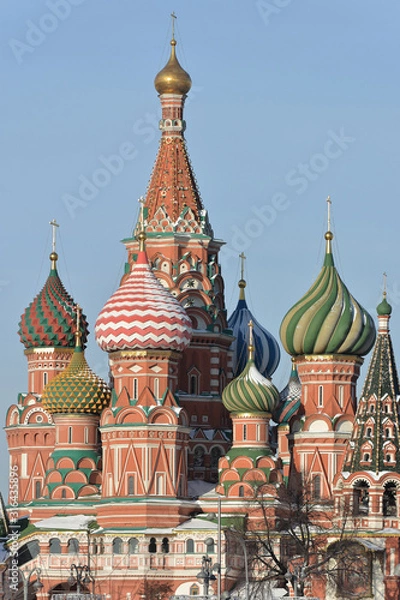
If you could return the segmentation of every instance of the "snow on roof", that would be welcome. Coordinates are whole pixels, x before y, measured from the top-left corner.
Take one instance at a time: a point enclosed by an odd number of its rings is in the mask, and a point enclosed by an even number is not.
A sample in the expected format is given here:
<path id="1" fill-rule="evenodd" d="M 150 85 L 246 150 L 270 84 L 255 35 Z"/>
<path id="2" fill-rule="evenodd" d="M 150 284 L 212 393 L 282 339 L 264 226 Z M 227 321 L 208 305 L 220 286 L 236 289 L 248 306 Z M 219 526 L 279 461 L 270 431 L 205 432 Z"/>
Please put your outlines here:
<path id="1" fill-rule="evenodd" d="M 215 488 L 215 483 L 206 482 L 201 480 L 189 480 L 188 483 L 188 496 L 192 498 L 196 498 L 203 495 L 208 492 Z"/>
<path id="2" fill-rule="evenodd" d="M 95 520 L 95 516 L 79 515 L 71 515 L 67 516 L 54 516 L 40 521 L 35 524 L 36 528 L 41 529 L 72 530 L 87 530 L 89 523 Z"/>
<path id="3" fill-rule="evenodd" d="M 210 529 L 217 530 L 219 526 L 215 523 L 206 519 L 194 518 L 183 523 L 176 527 L 176 529 L 181 530 L 208 530 Z"/>

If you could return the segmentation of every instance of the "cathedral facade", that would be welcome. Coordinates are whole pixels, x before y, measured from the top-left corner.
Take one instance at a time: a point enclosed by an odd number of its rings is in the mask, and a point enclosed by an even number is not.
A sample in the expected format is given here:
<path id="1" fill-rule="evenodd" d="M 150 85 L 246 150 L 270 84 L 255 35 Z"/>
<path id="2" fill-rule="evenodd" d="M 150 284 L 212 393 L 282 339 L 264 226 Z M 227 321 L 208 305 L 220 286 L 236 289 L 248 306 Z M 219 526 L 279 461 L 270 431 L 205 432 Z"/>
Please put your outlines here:
<path id="1" fill-rule="evenodd" d="M 280 359 L 279 343 L 252 315 L 246 303 L 244 273 L 239 283 L 239 303 L 231 316 L 227 315 L 219 255 L 223 242 L 215 237 L 197 185 L 185 140 L 184 104 L 192 80 L 178 62 L 174 37 L 168 62 L 155 78 L 155 87 L 161 101 L 160 144 L 136 228 L 124 242 L 127 253 L 124 277 L 94 322 L 96 342 L 109 358 L 110 381 L 105 382 L 91 370 L 84 355 L 88 339 L 88 319 L 64 287 L 58 272 L 55 246 L 50 256 L 50 273 L 43 287 L 22 315 L 18 330 L 27 360 L 27 388 L 7 411 L 6 432 L 13 478 L 7 514 L 2 511 L 9 552 L 3 577 L 3 594 L 22 591 L 19 576 L 15 590 L 9 575 L 13 558 L 19 570 L 29 574 L 25 590 L 43 600 L 59 594 L 78 592 L 125 600 L 207 595 L 244 598 L 255 581 L 267 580 L 263 591 L 253 588 L 253 597 L 277 598 L 285 594 L 323 598 L 381 598 L 400 600 L 400 468 L 399 385 L 389 328 L 391 309 L 385 294 L 377 309 L 377 331 L 375 320 L 349 292 L 335 266 L 328 218 L 324 264 L 314 284 L 282 319 L 280 335 L 283 348 L 293 359 L 288 385 L 280 392 L 271 381 Z M 281 541 L 290 537 L 282 511 L 282 490 L 290 490 L 316 508 L 307 533 L 321 538 L 324 547 L 306 556 L 299 547 L 288 553 Z M 338 564 L 337 544 L 347 545 L 356 557 L 357 566 L 330 578 L 326 565 Z M 260 555 L 250 562 L 254 540 L 272 539 L 266 564 Z M 372 349 L 372 357 L 361 395 L 357 390 L 361 364 Z M 324 571 L 316 566 L 325 557 Z"/>

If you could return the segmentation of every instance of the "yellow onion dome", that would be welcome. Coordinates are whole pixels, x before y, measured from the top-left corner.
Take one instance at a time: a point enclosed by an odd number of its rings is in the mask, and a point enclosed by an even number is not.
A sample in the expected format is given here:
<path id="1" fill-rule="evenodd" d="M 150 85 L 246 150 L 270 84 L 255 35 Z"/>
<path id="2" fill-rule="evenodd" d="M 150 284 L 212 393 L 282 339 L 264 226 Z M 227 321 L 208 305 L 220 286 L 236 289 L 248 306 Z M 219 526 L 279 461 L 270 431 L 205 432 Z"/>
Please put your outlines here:
<path id="1" fill-rule="evenodd" d="M 154 83 L 156 90 L 159 95 L 166 94 L 171 94 L 186 95 L 191 88 L 192 82 L 190 76 L 181 66 L 176 56 L 176 50 L 175 52 L 176 43 L 175 39 L 171 39 L 171 52 L 169 60 L 163 69 L 156 75 Z"/>
<path id="2" fill-rule="evenodd" d="M 91 370 L 88 365 L 78 336 L 77 345 L 70 363 L 67 368 L 53 379 L 45 386 L 42 397 L 42 403 L 44 408 L 49 412 L 53 414 L 65 413 L 92 414 L 98 415 L 109 405 L 111 398 L 111 391 L 107 384 Z"/>
<path id="3" fill-rule="evenodd" d="M 325 235 L 326 243 L 326 252 L 323 266 L 315 282 L 308 291 L 286 314 L 281 324 L 280 335 L 282 343 L 286 351 L 293 356 L 308 354 L 346 354 L 364 356 L 370 351 L 375 342 L 376 332 L 374 322 L 371 316 L 357 301 L 351 294 L 341 279 L 335 267 L 331 247 L 332 234 L 329 230 Z"/>

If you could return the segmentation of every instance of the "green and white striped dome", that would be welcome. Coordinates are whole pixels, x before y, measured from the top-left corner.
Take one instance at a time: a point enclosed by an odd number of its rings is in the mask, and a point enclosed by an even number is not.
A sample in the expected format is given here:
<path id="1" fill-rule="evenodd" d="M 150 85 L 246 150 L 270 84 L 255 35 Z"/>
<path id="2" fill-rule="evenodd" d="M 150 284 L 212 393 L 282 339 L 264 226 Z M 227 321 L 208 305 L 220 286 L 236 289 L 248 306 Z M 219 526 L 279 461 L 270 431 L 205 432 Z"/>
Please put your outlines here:
<path id="1" fill-rule="evenodd" d="M 371 349 L 375 341 L 376 333 L 374 322 L 371 316 L 353 297 L 341 279 L 335 267 L 331 247 L 332 233 L 328 231 L 325 235 L 327 243 L 324 264 L 315 282 L 304 296 L 288 311 L 281 324 L 280 335 L 283 346 L 288 353 L 293 356 L 308 354 L 346 354 L 362 356 L 367 354 Z"/>
<path id="2" fill-rule="evenodd" d="M 272 382 L 261 374 L 256 367 L 252 356 L 250 356 L 244 369 L 240 375 L 227 385 L 222 394 L 222 401 L 227 410 L 232 413 L 272 413 L 279 401 L 279 392 Z"/>

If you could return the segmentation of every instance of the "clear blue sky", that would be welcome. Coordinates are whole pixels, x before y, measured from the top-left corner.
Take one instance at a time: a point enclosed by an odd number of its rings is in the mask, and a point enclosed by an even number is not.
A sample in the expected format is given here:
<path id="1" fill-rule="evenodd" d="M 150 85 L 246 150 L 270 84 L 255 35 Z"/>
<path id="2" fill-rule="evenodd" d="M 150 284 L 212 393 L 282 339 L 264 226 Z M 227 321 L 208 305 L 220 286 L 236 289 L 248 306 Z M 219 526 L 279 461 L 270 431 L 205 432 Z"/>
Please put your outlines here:
<path id="1" fill-rule="evenodd" d="M 324 2 L 320 0 L 225 0 L 126 1 L 122 0 L 3 0 L 0 13 L 2 92 L 0 96 L 1 138 L 0 302 L 1 306 L 1 419 L 19 391 L 27 391 L 26 361 L 16 333 L 20 315 L 42 286 L 49 271 L 50 220 L 56 218 L 61 225 L 59 272 L 67 288 L 85 309 L 92 330 L 98 312 L 118 283 L 126 256 L 120 240 L 130 234 L 137 215 L 137 197 L 144 195 L 158 146 L 159 103 L 152 81 L 167 60 L 171 10 L 177 13 L 178 57 L 192 78 L 193 86 L 185 113 L 188 145 L 201 193 L 217 236 L 228 243 L 222 262 L 229 313 L 237 301 L 238 253 L 243 249 L 247 256 L 248 301 L 257 319 L 278 336 L 280 322 L 287 309 L 306 291 L 321 267 L 326 215 L 325 196 L 332 195 L 336 264 L 351 293 L 374 314 L 380 294 L 383 270 L 388 272 L 389 300 L 393 303 L 392 333 L 396 349 L 400 347 L 400 278 L 398 254 L 399 200 L 399 88 L 400 3 L 363 0 Z M 78 196 L 80 178 L 92 178 L 104 158 L 116 153 L 126 141 L 135 147 L 134 155 L 89 202 L 67 211 L 66 195 Z M 92 368 L 105 377 L 108 364 L 91 334 L 87 355 Z M 280 389 L 286 383 L 290 362 L 285 354 L 274 380 Z M 5 452 L 5 434 L 1 436 L 0 449 Z M 0 486 L 6 487 L 5 473 Z"/>

